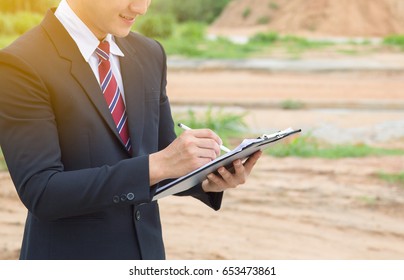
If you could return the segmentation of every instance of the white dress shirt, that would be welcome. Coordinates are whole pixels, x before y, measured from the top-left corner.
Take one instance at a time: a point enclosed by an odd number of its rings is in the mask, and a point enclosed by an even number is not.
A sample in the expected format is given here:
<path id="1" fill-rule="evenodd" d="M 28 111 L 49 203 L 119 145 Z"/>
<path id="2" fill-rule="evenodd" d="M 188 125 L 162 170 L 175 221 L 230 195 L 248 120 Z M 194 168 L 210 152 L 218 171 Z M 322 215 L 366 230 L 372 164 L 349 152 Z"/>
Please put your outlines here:
<path id="1" fill-rule="evenodd" d="M 66 0 L 62 0 L 59 5 L 55 13 L 55 15 L 76 43 L 84 59 L 90 66 L 99 83 L 98 58 L 95 52 L 100 42 L 96 36 L 92 32 L 75 13 L 68 4 Z M 112 35 L 108 34 L 104 40 L 108 41 L 110 44 L 110 61 L 113 73 L 116 79 L 124 100 L 125 100 L 122 77 L 120 71 L 119 57 L 124 57 L 123 53 L 115 42 Z"/>

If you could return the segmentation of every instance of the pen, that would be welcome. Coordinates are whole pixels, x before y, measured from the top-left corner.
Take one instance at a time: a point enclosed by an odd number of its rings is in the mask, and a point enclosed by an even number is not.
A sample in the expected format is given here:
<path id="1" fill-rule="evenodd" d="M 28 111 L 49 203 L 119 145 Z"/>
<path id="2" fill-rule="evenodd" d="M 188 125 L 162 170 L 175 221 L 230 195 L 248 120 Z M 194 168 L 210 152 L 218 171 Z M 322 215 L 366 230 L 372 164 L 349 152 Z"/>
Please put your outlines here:
<path id="1" fill-rule="evenodd" d="M 186 130 L 191 130 L 191 128 L 181 123 L 178 123 L 178 126 L 183 129 Z M 228 148 L 222 145 L 220 145 L 220 149 L 225 152 L 229 152 L 232 151 Z"/>

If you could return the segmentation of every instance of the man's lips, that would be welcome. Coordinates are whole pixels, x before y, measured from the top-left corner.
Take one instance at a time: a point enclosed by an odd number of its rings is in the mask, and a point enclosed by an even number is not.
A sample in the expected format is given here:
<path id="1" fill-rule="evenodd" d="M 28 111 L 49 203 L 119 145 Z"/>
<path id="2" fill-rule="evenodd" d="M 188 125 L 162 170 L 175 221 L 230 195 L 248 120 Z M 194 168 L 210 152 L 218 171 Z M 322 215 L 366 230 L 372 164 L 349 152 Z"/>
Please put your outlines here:
<path id="1" fill-rule="evenodd" d="M 135 19 L 135 17 L 126 16 L 124 15 L 120 15 L 120 17 L 128 21 L 134 21 Z"/>

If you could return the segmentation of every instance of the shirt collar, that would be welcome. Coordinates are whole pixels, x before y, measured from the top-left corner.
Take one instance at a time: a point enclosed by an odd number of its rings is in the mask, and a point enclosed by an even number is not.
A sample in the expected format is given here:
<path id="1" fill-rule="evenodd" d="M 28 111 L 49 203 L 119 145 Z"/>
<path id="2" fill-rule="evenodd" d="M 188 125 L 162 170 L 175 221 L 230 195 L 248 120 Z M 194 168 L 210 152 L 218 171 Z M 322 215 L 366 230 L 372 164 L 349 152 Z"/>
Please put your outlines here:
<path id="1" fill-rule="evenodd" d="M 91 31 L 74 12 L 69 5 L 66 0 L 62 0 L 59 5 L 55 13 L 55 15 L 59 20 L 65 28 L 76 43 L 85 61 L 89 62 L 90 57 L 93 55 L 100 42 L 98 39 Z M 114 42 L 114 37 L 110 34 L 104 39 L 110 43 L 110 51 L 112 55 L 122 56 L 123 58 L 124 55 L 117 44 Z"/>

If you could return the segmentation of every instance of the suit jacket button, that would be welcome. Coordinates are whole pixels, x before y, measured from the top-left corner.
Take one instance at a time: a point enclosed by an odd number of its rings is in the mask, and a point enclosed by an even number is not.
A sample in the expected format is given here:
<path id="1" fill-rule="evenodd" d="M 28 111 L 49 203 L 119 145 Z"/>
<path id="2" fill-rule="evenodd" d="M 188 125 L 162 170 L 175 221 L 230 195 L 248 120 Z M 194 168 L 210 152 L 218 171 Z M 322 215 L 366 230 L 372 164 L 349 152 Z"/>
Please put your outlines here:
<path id="1" fill-rule="evenodd" d="M 133 193 L 128 193 L 126 197 L 127 197 L 127 199 L 131 201 L 131 199 L 132 201 L 135 197 Z"/>
<path id="2" fill-rule="evenodd" d="M 113 202 L 115 203 L 119 203 L 120 201 L 120 197 L 116 195 L 117 196 L 113 196 Z"/>
<path id="3" fill-rule="evenodd" d="M 141 215 L 140 210 L 137 210 L 135 214 L 135 218 L 138 222 L 141 218 Z"/>
<path id="4" fill-rule="evenodd" d="M 123 202 L 126 201 L 127 197 L 125 194 L 123 194 L 120 196 L 120 200 Z"/>

